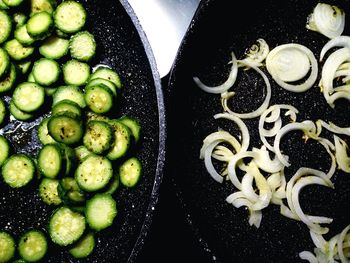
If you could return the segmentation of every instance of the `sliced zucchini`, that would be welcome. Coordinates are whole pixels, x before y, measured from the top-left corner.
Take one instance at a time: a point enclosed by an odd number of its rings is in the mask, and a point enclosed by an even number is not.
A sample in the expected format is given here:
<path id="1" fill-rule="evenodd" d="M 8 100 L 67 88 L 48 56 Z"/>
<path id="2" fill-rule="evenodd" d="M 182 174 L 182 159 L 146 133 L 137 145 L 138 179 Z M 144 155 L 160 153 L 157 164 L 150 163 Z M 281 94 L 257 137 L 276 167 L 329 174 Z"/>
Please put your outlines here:
<path id="1" fill-rule="evenodd" d="M 63 150 L 63 154 L 65 162 L 65 168 L 64 175 L 67 176 L 71 176 L 73 171 L 76 169 L 77 160 L 74 149 L 65 144 L 61 144 L 61 146 Z"/>
<path id="2" fill-rule="evenodd" d="M 83 129 L 81 119 L 76 115 L 70 112 L 63 113 L 57 114 L 51 117 L 47 124 L 49 133 L 56 141 L 69 145 L 77 143 L 80 141 L 83 135 Z"/>
<path id="3" fill-rule="evenodd" d="M 51 15 L 47 12 L 46 11 L 42 11 L 42 12 L 35 13 L 31 16 L 27 22 L 26 26 L 28 34 L 33 38 L 36 39 L 43 39 L 49 35 L 50 35 L 52 29 L 54 25 L 53 19 Z"/>
<path id="4" fill-rule="evenodd" d="M 86 220 L 90 228 L 96 231 L 102 230 L 112 225 L 117 214 L 117 207 L 116 202 L 113 198 L 111 194 L 99 193 L 94 195 L 91 199 L 87 201 L 86 208 Z"/>
<path id="5" fill-rule="evenodd" d="M 5 104 L 1 98 L 0 99 L 0 125 L 2 124 L 5 119 L 7 110 L 6 111 L 6 107 Z"/>
<path id="6" fill-rule="evenodd" d="M 48 246 L 47 240 L 45 235 L 42 231 L 38 230 L 30 230 L 23 234 L 19 240 L 18 246 L 18 250 L 19 254 L 22 258 L 23 259 L 28 262 L 37 262 L 44 258 L 47 252 Z"/>
<path id="7" fill-rule="evenodd" d="M 15 7 L 20 5 L 24 0 L 1 0 L 9 7 Z"/>
<path id="8" fill-rule="evenodd" d="M 0 78 L 1 78 L 6 75 L 9 69 L 11 64 L 10 59 L 7 52 L 3 49 L 0 46 Z"/>
<path id="9" fill-rule="evenodd" d="M 39 196 L 41 197 L 42 201 L 48 205 L 56 205 L 56 206 L 62 203 L 62 201 L 58 193 L 58 190 L 59 180 L 55 179 L 47 178 L 43 178 L 39 186 Z"/>
<path id="10" fill-rule="evenodd" d="M 95 247 L 95 237 L 93 232 L 89 232 L 85 234 L 84 233 L 83 237 L 78 240 L 69 250 L 69 252 L 74 258 L 79 259 L 85 258 L 89 256 L 93 251 Z"/>
<path id="11" fill-rule="evenodd" d="M 59 208 L 54 212 L 49 221 L 49 233 L 52 240 L 55 244 L 62 246 L 67 246 L 72 244 L 81 238 L 84 232 L 86 227 L 85 218 L 81 213 L 75 212 L 69 208 L 65 206 Z"/>
<path id="12" fill-rule="evenodd" d="M 0 168 L 2 165 L 7 159 L 10 154 L 10 147 L 9 142 L 4 136 L 0 135 Z"/>
<path id="13" fill-rule="evenodd" d="M 93 35 L 87 31 L 81 31 L 74 35 L 70 40 L 69 50 L 70 50 L 71 57 L 81 61 L 89 62 L 95 55 L 96 51 L 96 43 L 95 39 Z"/>
<path id="14" fill-rule="evenodd" d="M 133 187 L 137 184 L 140 179 L 142 172 L 142 165 L 140 161 L 137 157 L 131 157 L 122 164 L 119 168 L 120 182 L 121 180 L 122 185 L 126 186 L 127 187 Z"/>
<path id="15" fill-rule="evenodd" d="M 35 115 L 32 113 L 30 113 L 22 111 L 16 107 L 16 106 L 12 99 L 10 102 L 9 109 L 10 112 L 13 117 L 17 120 L 24 121 L 28 121 L 34 118 Z"/>
<path id="16" fill-rule="evenodd" d="M 14 188 L 18 188 L 22 187 L 26 185 L 33 179 L 35 172 L 35 166 L 34 162 L 30 156 L 23 154 L 14 154 L 9 157 L 3 164 L 2 169 L 2 175 L 4 180 L 10 187 Z"/>
<path id="17" fill-rule="evenodd" d="M 106 188 L 103 189 L 103 192 L 107 194 L 114 194 L 116 192 L 120 185 L 120 179 L 119 174 L 115 174 L 112 179 L 111 179 L 109 184 L 108 184 Z"/>
<path id="18" fill-rule="evenodd" d="M 25 24 L 28 18 L 26 14 L 22 12 L 17 12 L 12 15 L 13 19 L 14 24 L 15 22 L 16 28 Z"/>
<path id="19" fill-rule="evenodd" d="M 71 85 L 80 86 L 85 85 L 90 76 L 90 73 L 91 69 L 89 65 L 89 64 L 81 62 L 77 60 L 73 59 L 66 62 L 63 66 L 63 76 L 64 80 L 67 85 Z"/>
<path id="20" fill-rule="evenodd" d="M 12 22 L 10 17 L 5 10 L 0 10 L 0 44 L 4 43 L 9 37 L 11 33 L 12 27 Z"/>
<path id="21" fill-rule="evenodd" d="M 119 74 L 114 70 L 106 66 L 100 66 L 95 70 L 91 76 L 91 80 L 96 78 L 100 78 L 108 80 L 115 84 L 115 86 L 119 89 L 123 88 L 122 87 L 122 85 Z"/>
<path id="22" fill-rule="evenodd" d="M 74 114 L 75 114 L 80 117 L 82 116 L 82 110 L 79 105 L 75 102 L 71 100 L 67 99 L 65 99 L 58 102 L 52 107 L 52 112 L 51 110 L 52 115 L 55 115 L 64 112 L 71 112 Z"/>
<path id="23" fill-rule="evenodd" d="M 49 120 L 50 117 L 46 117 L 42 119 L 42 120 L 38 126 L 37 131 L 38 137 L 41 143 L 44 145 L 56 142 L 49 133 L 48 130 L 47 124 Z"/>
<path id="24" fill-rule="evenodd" d="M 27 82 L 35 82 L 35 79 L 32 72 L 31 71 L 28 75 Z"/>
<path id="25" fill-rule="evenodd" d="M 74 149 L 75 151 L 76 158 L 77 158 L 79 162 L 82 162 L 85 158 L 86 157 L 91 154 L 92 154 L 92 152 L 88 150 L 88 148 L 83 145 L 81 145 L 79 146 Z"/>
<path id="26" fill-rule="evenodd" d="M 125 156 L 130 147 L 131 143 L 131 138 L 132 134 L 129 128 L 121 122 L 115 119 L 113 119 L 108 122 L 111 127 L 113 128 L 114 134 L 114 143 L 112 147 L 107 154 L 107 158 L 111 160 L 115 160 L 124 156 Z"/>
<path id="27" fill-rule="evenodd" d="M 13 39 L 8 41 L 4 44 L 5 51 L 6 50 L 7 51 L 10 57 L 14 60 L 22 60 L 27 58 L 33 54 L 34 52 L 34 47 L 30 46 L 23 46 L 17 39 Z"/>
<path id="28" fill-rule="evenodd" d="M 20 84 L 14 89 L 12 100 L 18 109 L 22 111 L 30 113 L 36 111 L 44 104 L 45 94 L 44 88 L 42 87 L 38 84 L 30 82 L 24 82 Z"/>
<path id="29" fill-rule="evenodd" d="M 113 106 L 114 98 L 113 94 L 109 88 L 106 85 L 102 84 L 98 84 L 100 85 L 88 86 L 85 89 L 85 100 L 86 104 L 92 111 L 96 113 L 101 114 L 109 112 L 112 108 Z"/>
<path id="30" fill-rule="evenodd" d="M 52 178 L 56 178 L 61 172 L 64 163 L 62 150 L 59 144 L 57 143 L 51 143 L 43 146 L 39 151 L 37 159 L 38 165 L 38 167 L 40 171 L 45 177 Z"/>
<path id="31" fill-rule="evenodd" d="M 66 55 L 68 53 L 69 45 L 69 41 L 65 39 L 59 37 L 55 35 L 51 35 L 51 36 L 47 38 L 39 48 L 39 53 L 43 56 L 50 59 L 59 59 Z"/>
<path id="32" fill-rule="evenodd" d="M 83 137 L 83 142 L 85 147 L 90 151 L 97 154 L 102 154 L 106 152 L 106 151 L 110 149 L 114 141 L 113 131 L 111 126 L 107 123 L 103 121 L 94 120 L 87 123 L 85 133 Z"/>
<path id="33" fill-rule="evenodd" d="M 118 119 L 121 123 L 125 124 L 131 130 L 132 134 L 133 137 L 136 143 L 140 140 L 141 128 L 141 126 L 139 120 L 135 118 L 128 116 L 125 115 Z"/>
<path id="34" fill-rule="evenodd" d="M 46 58 L 41 58 L 34 63 L 32 72 L 35 80 L 39 85 L 47 86 L 51 85 L 57 81 L 60 75 L 60 67 L 58 63 L 54 60 Z"/>
<path id="35" fill-rule="evenodd" d="M 45 11 L 50 14 L 52 14 L 53 13 L 55 8 L 57 5 L 56 0 L 30 0 L 31 2 L 31 14 L 38 13 Z"/>
<path id="36" fill-rule="evenodd" d="M 0 262 L 8 262 L 14 257 L 16 250 L 16 244 L 14 238 L 9 233 L 2 231 L 0 231 Z"/>
<path id="37" fill-rule="evenodd" d="M 9 91 L 13 88 L 16 81 L 17 77 L 16 67 L 12 64 L 11 63 L 9 72 L 4 76 L 3 77 L 0 81 L 0 93 L 8 92 Z"/>
<path id="38" fill-rule="evenodd" d="M 84 26 L 86 22 L 87 13 L 82 4 L 77 2 L 68 0 L 70 1 L 65 1 L 58 5 L 54 13 L 54 22 L 56 27 L 60 30 L 66 33 L 75 33 L 81 30 Z"/>
<path id="39" fill-rule="evenodd" d="M 92 154 L 86 157 L 78 166 L 75 173 L 75 178 L 78 184 L 81 189 L 88 192 L 92 192 L 100 190 L 104 188 L 109 182 L 113 175 L 112 163 L 105 157 Z"/>
<path id="40" fill-rule="evenodd" d="M 33 39 L 28 33 L 26 24 L 21 26 L 18 26 L 15 31 L 14 34 L 15 39 L 19 41 L 23 46 L 28 46 L 32 45 L 35 41 L 34 37 Z"/>
<path id="41" fill-rule="evenodd" d="M 84 94 L 82 90 L 79 87 L 71 85 L 67 85 L 69 86 L 59 86 L 53 95 L 53 106 L 58 103 L 58 102 L 66 99 L 71 100 L 78 104 L 81 108 L 85 108 L 86 107 L 86 103 L 84 98 Z"/>
<path id="42" fill-rule="evenodd" d="M 0 0 L 0 10 L 8 10 L 10 7 L 7 6 L 3 1 L 4 0 Z"/>
<path id="43" fill-rule="evenodd" d="M 106 85 L 112 92 L 114 96 L 117 96 L 117 89 L 115 85 L 115 84 L 108 80 L 100 78 L 96 78 L 94 79 L 90 79 L 87 85 L 88 86 L 92 86 L 102 84 Z"/>
<path id="44" fill-rule="evenodd" d="M 85 202 L 85 194 L 80 188 L 76 181 L 73 177 L 66 177 L 64 178 L 63 178 L 59 181 L 58 190 L 59 195 L 65 204 L 70 205 L 77 205 Z"/>

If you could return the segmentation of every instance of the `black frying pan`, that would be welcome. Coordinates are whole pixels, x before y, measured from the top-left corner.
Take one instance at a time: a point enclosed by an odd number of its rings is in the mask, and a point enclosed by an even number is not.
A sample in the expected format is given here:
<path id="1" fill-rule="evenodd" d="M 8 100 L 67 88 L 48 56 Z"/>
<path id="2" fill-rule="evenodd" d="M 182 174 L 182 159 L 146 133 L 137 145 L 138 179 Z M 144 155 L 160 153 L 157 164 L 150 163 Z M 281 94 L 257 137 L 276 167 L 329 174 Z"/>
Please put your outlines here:
<path id="1" fill-rule="evenodd" d="M 199 76 L 206 84 L 217 85 L 227 78 L 230 67 L 227 63 L 230 58 L 230 52 L 234 51 L 238 58 L 242 58 L 245 51 L 259 38 L 264 38 L 271 48 L 281 44 L 292 42 L 304 44 L 316 54 L 316 59 L 327 39 L 318 33 L 309 31 L 305 28 L 307 18 L 318 1 L 291 0 L 287 1 L 241 1 L 238 7 L 236 1 L 202 0 L 182 43 L 170 74 L 168 89 L 168 106 L 169 172 L 175 185 L 176 191 L 195 234 L 205 250 L 215 262 L 303 262 L 297 254 L 304 250 L 313 251 L 314 246 L 311 240 L 307 227 L 301 222 L 289 219 L 279 214 L 279 207 L 271 205 L 263 211 L 262 223 L 259 229 L 248 225 L 248 214 L 244 208 L 236 209 L 225 201 L 226 197 L 235 190 L 229 181 L 222 184 L 215 182 L 206 171 L 203 161 L 199 159 L 199 152 L 204 138 L 210 133 L 222 128 L 234 133 L 235 129 L 229 121 L 214 120 L 213 115 L 222 112 L 219 96 L 203 92 L 193 83 L 192 76 Z M 350 206 L 350 176 L 338 170 L 333 178 L 335 190 L 323 187 L 311 186 L 301 193 L 301 203 L 305 211 L 311 214 L 328 216 L 334 219 L 326 239 L 340 232 L 350 221 L 348 213 Z M 296 94 L 285 91 L 271 81 L 273 92 L 271 103 L 290 103 L 300 110 L 298 120 L 312 119 L 332 120 L 340 126 L 350 126 L 349 102 L 339 100 L 334 111 L 327 105 L 317 86 L 318 79 L 314 87 L 305 93 Z M 327 153 L 315 143 L 302 144 L 300 132 L 290 136 L 283 145 L 293 164 L 293 168 L 288 170 L 288 179 L 301 165 L 328 171 L 330 161 Z M 235 108 L 239 113 L 254 110 L 262 101 L 263 93 L 254 87 L 254 83 L 264 84 L 258 74 L 252 74 L 242 81 L 235 97 Z M 349 3 L 345 1 L 326 1 L 343 7 L 349 17 Z M 252 145 L 259 145 L 258 133 L 256 129 L 252 134 Z M 347 16 L 344 34 L 350 34 L 350 24 Z M 246 122 L 250 129 L 257 126 L 257 119 Z"/>
<path id="2" fill-rule="evenodd" d="M 67 251 L 51 244 L 47 256 L 42 262 L 109 262 L 134 262 L 142 247 L 152 219 L 153 211 L 158 199 L 158 193 L 163 171 L 165 131 L 165 120 L 162 91 L 161 92 L 160 78 L 155 65 L 155 60 L 145 35 L 136 17 L 127 1 L 109 1 L 88 0 L 83 2 L 88 12 L 88 22 L 87 29 L 95 35 L 99 51 L 94 62 L 107 64 L 119 72 L 124 86 L 121 94 L 120 103 L 113 115 L 117 117 L 126 114 L 138 118 L 142 125 L 142 140 L 136 153 L 143 165 L 143 175 L 138 185 L 133 189 L 120 188 L 116 194 L 118 213 L 113 226 L 96 234 L 98 242 L 93 254 L 85 260 L 73 260 Z M 42 229 L 45 233 L 49 215 L 55 208 L 46 206 L 37 195 L 37 181 L 22 189 L 16 190 L 11 189 L 0 180 L 0 229 L 9 231 L 16 239 L 25 231 L 31 228 Z M 23 152 L 34 155 L 38 152 L 40 145 L 35 133 L 35 125 L 39 123 L 40 118 L 30 123 L 25 124 L 14 133 L 6 135 L 16 152 Z M 20 123 L 16 121 L 8 125 L 16 126 Z"/>

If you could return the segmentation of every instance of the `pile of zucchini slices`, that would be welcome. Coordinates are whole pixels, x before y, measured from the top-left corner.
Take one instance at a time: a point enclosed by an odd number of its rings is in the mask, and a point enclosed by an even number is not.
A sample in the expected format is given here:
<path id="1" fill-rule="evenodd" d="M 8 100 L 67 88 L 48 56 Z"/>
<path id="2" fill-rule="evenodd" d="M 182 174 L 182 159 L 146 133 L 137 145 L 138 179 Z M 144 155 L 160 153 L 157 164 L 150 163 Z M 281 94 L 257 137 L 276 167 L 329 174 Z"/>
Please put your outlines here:
<path id="1" fill-rule="evenodd" d="M 0 0 L 0 153 L 1 184 L 14 189 L 25 187 L 33 180 L 39 178 L 38 195 L 47 206 L 54 208 L 46 229 L 29 229 L 18 238 L 5 229 L 0 229 L 0 262 L 35 262 L 43 260 L 48 253 L 49 242 L 67 249 L 73 258 L 86 258 L 93 252 L 96 240 L 95 236 L 96 232 L 111 227 L 117 214 L 117 206 L 114 194 L 120 185 L 129 188 L 134 187 L 138 182 L 142 173 L 142 165 L 134 151 L 141 138 L 141 126 L 136 118 L 129 116 L 110 117 L 123 86 L 117 71 L 107 66 L 92 67 L 97 47 L 94 36 L 86 27 L 87 11 L 81 3 L 71 0 L 60 2 L 53 0 Z M 40 118 L 36 131 L 41 147 L 36 156 L 14 152 L 8 134 L 1 129 L 10 121 L 27 122 Z"/>

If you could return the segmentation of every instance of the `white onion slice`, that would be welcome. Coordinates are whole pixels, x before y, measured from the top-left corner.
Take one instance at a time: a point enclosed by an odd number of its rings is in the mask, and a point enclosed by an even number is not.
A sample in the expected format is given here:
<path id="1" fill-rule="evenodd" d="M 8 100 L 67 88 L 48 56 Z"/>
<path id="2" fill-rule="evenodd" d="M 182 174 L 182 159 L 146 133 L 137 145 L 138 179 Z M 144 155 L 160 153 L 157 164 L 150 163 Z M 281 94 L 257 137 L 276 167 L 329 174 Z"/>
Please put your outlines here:
<path id="1" fill-rule="evenodd" d="M 271 86 L 269 80 L 266 75 L 266 74 L 253 64 L 247 61 L 239 60 L 238 63 L 247 67 L 249 67 L 253 69 L 262 76 L 266 86 L 266 93 L 265 98 L 262 104 L 255 110 L 251 112 L 247 113 L 241 113 L 233 112 L 228 106 L 227 102 L 233 95 L 233 93 L 230 93 L 222 94 L 222 103 L 224 110 L 231 114 L 243 119 L 250 119 L 255 118 L 259 116 L 268 108 L 271 97 Z"/>
<path id="2" fill-rule="evenodd" d="M 274 151 L 279 159 L 285 166 L 289 167 L 291 165 L 288 161 L 288 157 L 282 154 L 281 150 L 280 149 L 280 143 L 283 136 L 288 133 L 294 130 L 302 130 L 305 134 L 307 136 L 311 136 L 316 133 L 316 127 L 314 123 L 310 121 L 304 121 L 300 123 L 299 122 L 291 123 L 288 124 L 283 127 L 282 128 L 276 135 L 274 142 Z"/>
<path id="3" fill-rule="evenodd" d="M 314 255 L 315 254 L 310 253 L 312 252 L 307 251 L 303 251 L 299 253 L 299 257 L 304 260 L 306 260 L 311 263 L 320 263 Z"/>
<path id="4" fill-rule="evenodd" d="M 236 80 L 237 76 L 238 70 L 237 60 L 235 55 L 232 51 L 231 53 L 232 59 L 230 63 L 232 63 L 231 69 L 229 75 L 227 79 L 223 84 L 216 86 L 208 86 L 203 83 L 198 77 L 193 77 L 194 82 L 196 83 L 199 88 L 206 92 L 215 94 L 219 94 L 224 92 L 231 88 L 234 84 Z"/>
<path id="5" fill-rule="evenodd" d="M 304 92 L 310 88 L 315 82 L 317 78 L 318 68 L 318 64 L 316 59 L 313 53 L 310 49 L 303 45 L 294 43 L 286 44 L 278 46 L 271 50 L 266 59 L 266 66 L 268 71 L 271 75 L 278 85 L 287 90 L 293 92 Z M 311 68 L 311 71 L 309 76 L 303 83 L 299 84 L 291 84 L 287 82 L 297 81 L 300 80 L 306 76 Z"/>
<path id="6" fill-rule="evenodd" d="M 248 62 L 258 67 L 262 66 L 262 63 L 266 58 L 270 50 L 268 45 L 266 41 L 262 38 L 258 38 L 255 45 L 254 43 L 245 54 L 246 56 L 243 60 Z"/>
<path id="7" fill-rule="evenodd" d="M 295 184 L 292 189 L 292 201 L 294 208 L 294 210 L 297 215 L 303 223 L 304 223 L 311 229 L 315 232 L 321 234 L 325 234 L 330 230 L 326 227 L 322 227 L 318 224 L 310 220 L 310 218 L 306 216 L 302 210 L 301 206 L 299 202 L 299 196 L 300 190 L 306 186 L 313 184 L 328 186 L 332 185 L 332 184 L 329 180 L 328 182 L 322 178 L 321 178 L 317 176 L 305 176 L 307 177 L 300 178 Z"/>
<path id="8" fill-rule="evenodd" d="M 335 149 L 336 163 L 337 161 L 338 167 L 339 169 L 347 173 L 350 173 L 350 158 L 348 154 L 349 148 L 346 142 L 340 138 L 336 135 L 334 135 Z"/>
<path id="9" fill-rule="evenodd" d="M 237 124 L 237 125 L 241 132 L 241 151 L 245 151 L 248 149 L 250 142 L 250 136 L 249 131 L 246 125 L 239 117 L 226 113 L 217 113 L 219 114 L 215 114 L 213 118 L 218 119 L 222 118 L 230 120 Z"/>
<path id="10" fill-rule="evenodd" d="M 338 255 L 342 263 L 348 263 L 349 261 L 344 254 L 343 247 L 343 242 L 345 238 L 346 235 L 350 229 L 350 225 L 349 225 L 343 229 L 338 238 L 337 243 L 338 251 Z"/>
<path id="11" fill-rule="evenodd" d="M 333 38 L 339 36 L 343 33 L 345 25 L 345 14 L 343 10 L 336 6 L 324 3 L 318 3 L 311 14 L 308 16 L 308 20 L 306 26 L 307 29 L 319 32 L 320 33 L 329 38 Z"/>
<path id="12" fill-rule="evenodd" d="M 251 150 L 256 153 L 256 155 L 254 159 L 254 161 L 258 166 L 261 169 L 266 172 L 271 173 L 275 173 L 280 172 L 283 168 L 284 166 L 276 156 L 275 156 L 274 160 L 270 158 L 270 155 L 265 146 L 262 146 L 260 149 L 254 148 Z"/>

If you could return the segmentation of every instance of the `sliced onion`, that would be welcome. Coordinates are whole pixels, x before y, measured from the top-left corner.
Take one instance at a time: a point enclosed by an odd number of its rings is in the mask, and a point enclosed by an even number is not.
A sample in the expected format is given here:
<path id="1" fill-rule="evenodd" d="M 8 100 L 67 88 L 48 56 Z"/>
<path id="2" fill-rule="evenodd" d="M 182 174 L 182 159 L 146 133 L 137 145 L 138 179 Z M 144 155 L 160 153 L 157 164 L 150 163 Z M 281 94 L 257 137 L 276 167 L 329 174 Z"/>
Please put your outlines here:
<path id="1" fill-rule="evenodd" d="M 303 251 L 299 253 L 299 257 L 304 260 L 306 260 L 311 263 L 320 263 L 314 255 L 315 254 L 313 254 L 309 251 Z"/>
<path id="2" fill-rule="evenodd" d="M 337 243 L 338 251 L 338 255 L 342 263 L 348 263 L 349 261 L 344 254 L 343 247 L 343 243 L 346 235 L 349 231 L 350 229 L 350 225 L 349 225 L 343 229 L 338 238 Z"/>
<path id="3" fill-rule="evenodd" d="M 230 63 L 232 63 L 231 69 L 228 78 L 223 84 L 216 86 L 208 86 L 203 83 L 202 82 L 198 77 L 193 77 L 194 82 L 196 83 L 198 87 L 202 89 L 204 91 L 210 93 L 219 94 L 224 92 L 231 88 L 234 84 L 236 80 L 237 76 L 238 70 L 237 60 L 235 55 L 232 51 L 231 53 L 232 59 Z"/>
<path id="4" fill-rule="evenodd" d="M 266 172 L 271 173 L 276 173 L 280 172 L 283 168 L 284 166 L 276 156 L 273 160 L 270 157 L 270 155 L 265 146 L 262 146 L 260 149 L 254 148 L 251 150 L 256 153 L 256 155 L 254 159 L 254 161 L 258 166 L 261 169 Z"/>
<path id="5" fill-rule="evenodd" d="M 268 71 L 271 75 L 278 85 L 287 90 L 293 92 L 304 92 L 313 86 L 317 78 L 318 68 L 318 64 L 316 59 L 313 53 L 310 49 L 303 45 L 294 43 L 286 44 L 278 46 L 271 50 L 266 59 L 266 66 Z M 300 80 L 306 76 L 311 68 L 311 72 L 309 76 L 303 83 L 299 84 L 291 84 L 287 82 L 291 82 Z"/>
<path id="6" fill-rule="evenodd" d="M 239 117 L 226 113 L 218 113 L 220 114 L 215 114 L 213 118 L 218 119 L 222 118 L 230 120 L 237 124 L 237 125 L 241 132 L 241 151 L 245 151 L 248 149 L 250 142 L 250 136 L 249 131 L 246 125 Z"/>
<path id="7" fill-rule="evenodd" d="M 311 14 L 309 15 L 306 27 L 311 30 L 316 31 L 324 35 L 329 38 L 333 38 L 339 36 L 343 33 L 345 25 L 345 14 L 343 10 L 336 6 L 324 3 L 318 3 Z"/>
<path id="8" fill-rule="evenodd" d="M 348 154 L 349 147 L 348 147 L 347 143 L 336 135 L 334 135 L 335 149 L 336 163 L 337 161 L 338 167 L 339 169 L 347 173 L 350 173 L 350 158 Z"/>
<path id="9" fill-rule="evenodd" d="M 288 156 L 282 154 L 281 150 L 280 149 L 280 143 L 283 136 L 291 131 L 296 130 L 302 130 L 305 134 L 307 136 L 311 136 L 316 133 L 316 127 L 314 123 L 310 121 L 303 121 L 305 122 L 298 123 L 298 122 L 285 125 L 276 135 L 274 142 L 274 151 L 279 159 L 285 166 L 289 167 L 291 165 L 288 161 Z"/>
<path id="10" fill-rule="evenodd" d="M 266 58 L 270 50 L 268 45 L 266 41 L 262 38 L 258 38 L 255 45 L 254 43 L 245 54 L 246 56 L 243 60 L 258 67 L 262 66 L 262 63 Z"/>
<path id="11" fill-rule="evenodd" d="M 259 116 L 268 108 L 271 97 L 271 86 L 269 80 L 264 72 L 263 72 L 257 67 L 253 64 L 247 61 L 239 60 L 238 63 L 247 67 L 249 67 L 253 69 L 261 75 L 265 83 L 266 87 L 266 93 L 265 98 L 263 102 L 258 109 L 248 113 L 238 113 L 234 112 L 228 107 L 227 102 L 233 95 L 233 93 L 226 93 L 222 94 L 222 103 L 224 110 L 231 114 L 243 119 L 250 119 L 255 118 Z"/>

